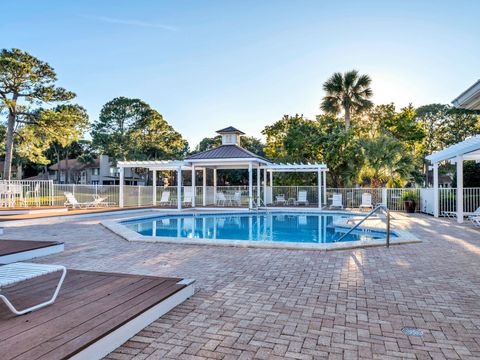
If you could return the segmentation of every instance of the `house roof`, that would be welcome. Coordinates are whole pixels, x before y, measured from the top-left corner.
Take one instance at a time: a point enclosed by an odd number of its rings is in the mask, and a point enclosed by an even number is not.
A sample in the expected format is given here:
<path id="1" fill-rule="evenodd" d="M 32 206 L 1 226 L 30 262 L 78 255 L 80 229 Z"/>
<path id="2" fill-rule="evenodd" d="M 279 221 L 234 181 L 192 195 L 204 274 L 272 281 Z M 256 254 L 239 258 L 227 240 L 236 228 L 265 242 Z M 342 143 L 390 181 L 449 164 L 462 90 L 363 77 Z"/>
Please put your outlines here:
<path id="1" fill-rule="evenodd" d="M 472 110 L 480 110 L 480 80 L 479 80 L 471 86 L 452 101 L 453 105 L 456 107 Z"/>
<path id="2" fill-rule="evenodd" d="M 237 145 L 232 144 L 230 145 L 222 145 L 213 149 L 208 150 L 198 153 L 187 156 L 185 160 L 199 160 L 222 159 L 260 159 L 264 161 L 268 161 L 268 160 L 249 151 Z"/>
<path id="3" fill-rule="evenodd" d="M 89 168 L 98 168 L 100 165 L 100 160 L 98 159 L 94 159 L 93 162 L 86 163 L 82 162 L 77 159 L 67 159 L 67 165 L 65 160 L 59 160 L 61 161 L 54 164 L 49 167 L 49 170 L 57 171 L 60 170 L 64 170 L 68 167 L 69 170 L 81 170 Z"/>
<path id="4" fill-rule="evenodd" d="M 235 134 L 245 135 L 245 133 L 239 130 L 232 126 L 230 126 L 223 129 L 216 131 L 217 133 L 222 134 L 234 133 Z"/>

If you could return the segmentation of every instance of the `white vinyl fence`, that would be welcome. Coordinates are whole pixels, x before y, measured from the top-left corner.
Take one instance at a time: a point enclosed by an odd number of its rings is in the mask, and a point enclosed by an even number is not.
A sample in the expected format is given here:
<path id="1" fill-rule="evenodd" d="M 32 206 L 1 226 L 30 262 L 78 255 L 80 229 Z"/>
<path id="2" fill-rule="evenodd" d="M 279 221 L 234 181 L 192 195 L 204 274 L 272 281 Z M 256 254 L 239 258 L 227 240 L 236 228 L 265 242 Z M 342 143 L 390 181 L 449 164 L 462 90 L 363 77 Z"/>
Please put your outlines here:
<path id="1" fill-rule="evenodd" d="M 119 185 L 90 185 L 68 184 L 55 184 L 51 181 L 44 180 L 36 181 L 18 180 L 4 181 L 0 180 L 0 207 L 63 206 L 66 199 L 64 193 L 71 192 L 78 202 L 86 203 L 100 197 L 112 205 L 119 206 Z M 362 201 L 362 194 L 367 193 L 372 194 L 372 204 L 385 203 L 391 211 L 404 211 L 404 195 L 413 193 L 417 200 L 417 211 L 433 214 L 434 189 L 406 188 L 327 188 L 327 207 L 331 202 L 333 194 L 341 194 L 344 208 L 358 208 Z M 197 186 L 194 191 L 196 206 L 208 205 L 206 206 L 218 205 L 219 194 L 223 193 L 227 199 L 232 199 L 235 194 L 241 193 L 240 206 L 248 206 L 248 186 L 218 186 L 215 190 L 214 186 L 206 186 L 204 195 L 202 186 Z M 307 199 L 311 205 L 318 205 L 318 186 L 275 186 L 267 188 L 267 205 L 274 204 L 277 197 L 282 196 L 292 206 L 297 199 L 300 191 L 306 191 Z M 154 205 L 153 186 L 136 186 L 124 185 L 124 206 L 131 207 L 150 206 Z M 440 188 L 439 193 L 439 212 L 456 211 L 456 188 Z M 464 188 L 464 213 L 474 212 L 480 206 L 480 188 Z M 177 203 L 177 186 L 163 187 L 157 185 L 156 192 L 157 206 L 165 193 L 163 205 L 175 207 Z M 182 203 L 190 206 L 190 199 L 186 199 L 186 193 L 192 194 L 192 186 L 184 186 L 182 190 Z M 253 198 L 257 199 L 257 187 L 253 186 Z M 260 196 L 263 202 L 264 196 L 264 189 L 261 185 Z M 239 206 L 236 202 L 231 202 L 226 204 Z"/>

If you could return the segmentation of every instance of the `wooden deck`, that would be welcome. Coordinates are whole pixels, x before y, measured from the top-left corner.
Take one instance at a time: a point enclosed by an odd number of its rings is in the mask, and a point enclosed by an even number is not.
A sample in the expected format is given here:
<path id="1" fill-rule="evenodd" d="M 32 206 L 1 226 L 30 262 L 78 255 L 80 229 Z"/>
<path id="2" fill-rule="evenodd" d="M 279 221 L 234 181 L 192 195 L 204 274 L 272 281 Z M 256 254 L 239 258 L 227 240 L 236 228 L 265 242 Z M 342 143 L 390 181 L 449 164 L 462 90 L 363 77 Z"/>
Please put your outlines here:
<path id="1" fill-rule="evenodd" d="M 95 359 L 105 356 L 146 326 L 193 294 L 193 285 L 182 284 L 178 278 L 163 278 L 148 276 L 69 270 L 60 294 L 54 304 L 32 313 L 17 317 L 10 313 L 4 304 L 0 303 L 0 356 L 1 360 L 18 359 L 64 359 L 73 357 L 80 359 Z M 2 293 L 10 296 L 13 303 L 21 308 L 40 302 L 51 295 L 60 274 L 54 274 L 27 281 L 7 289 L 2 289 Z"/>
<path id="2" fill-rule="evenodd" d="M 63 251 L 64 247 L 63 242 L 51 241 L 40 241 L 18 240 L 0 240 L 0 264 L 5 264 L 13 262 L 24 261 L 30 259 L 55 253 Z"/>
<path id="3" fill-rule="evenodd" d="M 98 214 L 107 213 L 112 213 L 121 211 L 132 210 L 137 210 L 155 208 L 159 208 L 161 207 L 145 206 L 140 207 L 126 207 L 122 208 L 118 207 L 105 207 L 91 208 L 73 209 L 69 209 L 66 212 L 64 207 L 56 211 L 46 212 L 41 212 L 25 214 L 18 214 L 2 215 L 2 212 L 0 210 L 0 222 L 35 219 L 47 218 L 56 217 L 62 217 L 78 215 L 100 213 Z"/>

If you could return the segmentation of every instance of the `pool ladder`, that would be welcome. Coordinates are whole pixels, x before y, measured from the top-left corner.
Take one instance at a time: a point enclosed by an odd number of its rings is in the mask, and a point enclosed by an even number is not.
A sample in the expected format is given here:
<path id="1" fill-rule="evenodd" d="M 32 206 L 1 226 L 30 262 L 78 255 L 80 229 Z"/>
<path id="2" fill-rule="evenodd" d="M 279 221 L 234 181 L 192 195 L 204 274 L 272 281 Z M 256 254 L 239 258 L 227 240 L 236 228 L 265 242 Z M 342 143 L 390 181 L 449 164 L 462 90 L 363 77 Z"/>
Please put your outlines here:
<path id="1" fill-rule="evenodd" d="M 386 246 L 389 247 L 390 245 L 390 212 L 386 205 L 384 204 L 379 204 L 360 221 L 354 226 L 350 229 L 337 240 L 338 243 L 340 241 L 356 229 L 371 216 L 381 210 L 385 211 L 386 215 Z"/>

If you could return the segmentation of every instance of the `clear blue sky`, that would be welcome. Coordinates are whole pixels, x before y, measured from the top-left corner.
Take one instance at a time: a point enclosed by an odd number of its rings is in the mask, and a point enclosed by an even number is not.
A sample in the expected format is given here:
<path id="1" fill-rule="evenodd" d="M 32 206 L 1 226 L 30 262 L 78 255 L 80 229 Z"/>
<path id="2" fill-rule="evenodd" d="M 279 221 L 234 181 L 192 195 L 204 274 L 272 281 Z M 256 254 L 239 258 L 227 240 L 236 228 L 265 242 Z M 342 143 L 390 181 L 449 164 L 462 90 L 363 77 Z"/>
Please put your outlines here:
<path id="1" fill-rule="evenodd" d="M 1 47 L 19 47 L 48 62 L 57 70 L 60 85 L 78 93 L 77 102 L 87 108 L 92 121 L 96 119 L 103 104 L 117 96 L 139 97 L 164 115 L 165 119 L 186 137 L 193 148 L 202 138 L 227 125 L 234 125 L 250 135 L 259 136 L 263 127 L 281 118 L 283 114 L 302 113 L 310 118 L 319 113 L 319 102 L 323 95 L 322 84 L 333 72 L 355 68 L 371 75 L 375 103 L 395 102 L 400 107 L 412 102 L 415 106 L 433 102 L 448 103 L 480 77 L 480 28 L 479 23 L 480 1 L 432 1 L 412 0 L 384 1 L 246 1 L 208 0 L 134 1 L 23 1 L 3 2 L 0 26 Z"/>

